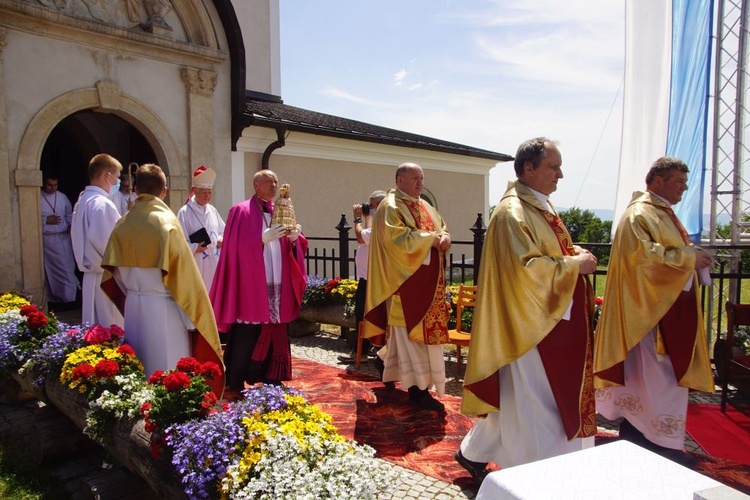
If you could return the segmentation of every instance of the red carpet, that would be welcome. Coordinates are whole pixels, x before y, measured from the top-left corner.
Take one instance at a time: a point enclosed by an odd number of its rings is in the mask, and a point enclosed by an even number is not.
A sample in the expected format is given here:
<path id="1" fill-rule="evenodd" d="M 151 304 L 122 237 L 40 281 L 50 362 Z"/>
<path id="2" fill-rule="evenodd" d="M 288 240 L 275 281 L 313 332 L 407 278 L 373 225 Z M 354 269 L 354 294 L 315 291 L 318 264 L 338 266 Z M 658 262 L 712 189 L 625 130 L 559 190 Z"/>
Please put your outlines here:
<path id="1" fill-rule="evenodd" d="M 453 454 L 458 448 L 462 439 L 472 426 L 472 419 L 459 413 L 460 398 L 446 396 L 439 399 L 447 406 L 444 414 L 414 408 L 407 403 L 407 392 L 397 389 L 392 391 L 386 390 L 381 382 L 373 377 L 356 372 L 351 372 L 305 360 L 293 358 L 293 380 L 286 384 L 304 391 L 311 401 L 333 416 L 334 422 L 343 436 L 371 446 L 377 451 L 376 456 L 411 470 L 417 471 L 434 478 L 463 487 L 474 488 L 469 474 L 454 461 Z"/>
<path id="2" fill-rule="evenodd" d="M 687 432 L 706 453 L 711 456 L 732 460 L 743 464 L 750 465 L 750 418 L 728 405 L 725 413 L 721 413 L 719 405 L 689 404 L 686 426 Z"/>

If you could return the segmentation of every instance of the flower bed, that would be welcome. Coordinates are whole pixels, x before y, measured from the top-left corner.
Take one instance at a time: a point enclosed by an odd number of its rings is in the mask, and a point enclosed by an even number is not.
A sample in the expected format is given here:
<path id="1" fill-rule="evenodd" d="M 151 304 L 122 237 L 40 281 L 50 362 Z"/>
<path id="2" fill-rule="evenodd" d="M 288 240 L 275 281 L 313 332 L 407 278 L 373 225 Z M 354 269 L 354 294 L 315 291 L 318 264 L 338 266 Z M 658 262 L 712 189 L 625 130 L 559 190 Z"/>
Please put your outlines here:
<path id="1" fill-rule="evenodd" d="M 206 382 L 220 372 L 214 363 L 200 363 L 192 358 L 182 358 L 173 370 L 153 373 L 147 381 L 135 352 L 125 342 L 122 330 L 117 327 L 70 328 L 30 305 L 20 310 L 10 309 L 0 315 L 0 367 L 6 376 L 12 373 L 39 388 L 41 397 L 56 406 L 89 435 L 108 449 L 113 456 L 145 480 L 162 497 L 217 498 L 371 498 L 391 487 L 401 474 L 390 464 L 373 460 L 374 449 L 345 439 L 337 433 L 330 416 L 305 400 L 301 393 L 281 387 L 260 386 L 245 390 L 245 400 L 233 403 L 219 403 Z"/>

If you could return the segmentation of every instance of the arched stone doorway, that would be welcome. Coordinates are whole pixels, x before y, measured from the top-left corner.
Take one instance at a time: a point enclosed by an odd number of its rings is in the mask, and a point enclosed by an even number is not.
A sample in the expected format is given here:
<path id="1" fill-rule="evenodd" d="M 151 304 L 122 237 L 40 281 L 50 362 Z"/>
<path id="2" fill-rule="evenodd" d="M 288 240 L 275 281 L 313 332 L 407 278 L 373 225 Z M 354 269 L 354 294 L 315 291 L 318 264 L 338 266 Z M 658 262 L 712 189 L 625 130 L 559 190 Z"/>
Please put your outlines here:
<path id="1" fill-rule="evenodd" d="M 82 89 L 65 94 L 51 101 L 32 118 L 20 142 L 14 178 L 18 204 L 22 288 L 35 297 L 43 297 L 44 284 L 40 211 L 40 188 L 42 181 L 43 157 L 49 145 L 50 163 L 67 152 L 73 157 L 78 157 L 84 163 L 78 168 L 67 169 L 73 173 L 68 189 L 72 204 L 77 199 L 78 193 L 87 183 L 86 166 L 91 155 L 108 150 L 127 166 L 126 157 L 136 159 L 138 154 L 144 154 L 144 161 L 154 161 L 164 169 L 171 189 L 167 201 L 184 199 L 187 184 L 186 167 L 182 161 L 174 139 L 158 116 L 136 100 L 123 93 L 115 82 L 99 81 L 94 88 Z M 73 136 L 73 143 L 66 146 L 61 143 Z"/>
<path id="2" fill-rule="evenodd" d="M 88 110 L 84 110 L 73 114 L 62 120 L 51 132 L 42 150 L 40 168 L 43 174 L 54 173 L 59 177 L 59 191 L 64 193 L 74 205 L 79 194 L 88 183 L 87 165 L 90 159 L 96 154 L 107 153 L 117 158 L 125 169 L 131 163 L 157 163 L 157 158 L 153 148 L 141 132 L 127 121 L 115 115 Z"/>

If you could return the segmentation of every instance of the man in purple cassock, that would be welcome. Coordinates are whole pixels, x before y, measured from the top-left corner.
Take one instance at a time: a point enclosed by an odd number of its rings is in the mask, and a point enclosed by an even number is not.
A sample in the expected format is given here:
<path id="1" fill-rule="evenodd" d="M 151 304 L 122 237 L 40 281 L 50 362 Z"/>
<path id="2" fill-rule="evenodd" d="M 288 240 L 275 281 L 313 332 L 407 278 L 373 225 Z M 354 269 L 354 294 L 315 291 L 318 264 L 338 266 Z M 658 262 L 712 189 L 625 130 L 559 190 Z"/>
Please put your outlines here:
<path id="1" fill-rule="evenodd" d="M 231 208 L 226 224 L 221 254 L 210 292 L 219 331 L 228 334 L 224 358 L 230 395 L 235 396 L 243 389 L 245 382 L 252 384 L 258 382 L 277 384 L 291 379 L 291 353 L 286 324 L 297 318 L 306 283 L 304 269 L 304 258 L 308 245 L 299 225 L 287 235 L 282 224 L 271 225 L 273 209 L 272 201 L 278 189 L 278 176 L 270 170 L 261 170 L 255 174 L 253 181 L 255 195 Z"/>

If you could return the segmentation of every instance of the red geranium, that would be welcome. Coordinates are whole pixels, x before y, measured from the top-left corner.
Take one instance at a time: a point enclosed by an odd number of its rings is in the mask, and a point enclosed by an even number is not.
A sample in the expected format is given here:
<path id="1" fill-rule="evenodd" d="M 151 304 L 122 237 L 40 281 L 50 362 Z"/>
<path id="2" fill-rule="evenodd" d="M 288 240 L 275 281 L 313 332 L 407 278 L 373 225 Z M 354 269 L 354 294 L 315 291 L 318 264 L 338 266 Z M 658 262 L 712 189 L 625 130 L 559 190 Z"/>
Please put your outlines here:
<path id="1" fill-rule="evenodd" d="M 119 372 L 120 366 L 116 361 L 112 360 L 105 359 L 98 362 L 94 368 L 94 373 L 99 377 L 103 378 L 107 378 L 115 376 Z"/>
<path id="2" fill-rule="evenodd" d="M 27 323 L 28 327 L 34 329 L 38 329 L 42 328 L 48 324 L 48 321 L 46 316 L 43 312 L 39 311 L 30 312 L 27 316 Z"/>
<path id="3" fill-rule="evenodd" d="M 25 317 L 29 315 L 30 313 L 37 312 L 38 310 L 37 306 L 31 305 L 25 305 L 21 307 L 20 312 L 19 310 L 20 315 Z"/>
<path id="4" fill-rule="evenodd" d="M 595 300 L 595 305 L 601 306 L 602 304 L 603 306 L 603 301 L 604 301 L 603 297 L 596 297 Z"/>
<path id="5" fill-rule="evenodd" d="M 96 325 L 86 331 L 84 335 L 84 340 L 90 345 L 103 343 L 109 341 L 111 337 L 110 331 L 100 325 Z"/>
<path id="6" fill-rule="evenodd" d="M 199 373 L 209 380 L 218 379 L 221 375 L 221 370 L 218 364 L 209 361 L 202 364 L 200 367 Z"/>
<path id="7" fill-rule="evenodd" d="M 91 364 L 87 363 L 83 363 L 83 364 L 76 366 L 73 370 L 71 375 L 74 380 L 77 379 L 87 378 L 94 373 L 94 368 Z"/>
<path id="8" fill-rule="evenodd" d="M 177 370 L 185 373 L 190 374 L 198 373 L 200 369 L 200 364 L 195 358 L 191 357 L 183 357 L 178 361 L 176 366 Z"/>
<path id="9" fill-rule="evenodd" d="M 115 324 L 111 324 L 109 330 L 112 337 L 124 337 L 125 333 L 123 329 L 117 325 Z"/>
<path id="10" fill-rule="evenodd" d="M 178 391 L 183 388 L 189 387 L 192 382 L 189 376 L 183 372 L 179 371 L 175 371 L 170 373 L 164 377 L 163 382 L 164 387 L 169 391 Z"/>
<path id="11" fill-rule="evenodd" d="M 135 352 L 131 346 L 126 344 L 124 344 L 119 347 L 118 347 L 117 351 L 118 353 L 128 355 L 135 356 Z"/>
<path id="12" fill-rule="evenodd" d="M 163 378 L 164 372 L 165 371 L 159 370 L 155 370 L 151 375 L 148 381 L 149 384 L 155 384 L 160 383 L 162 378 Z"/>

